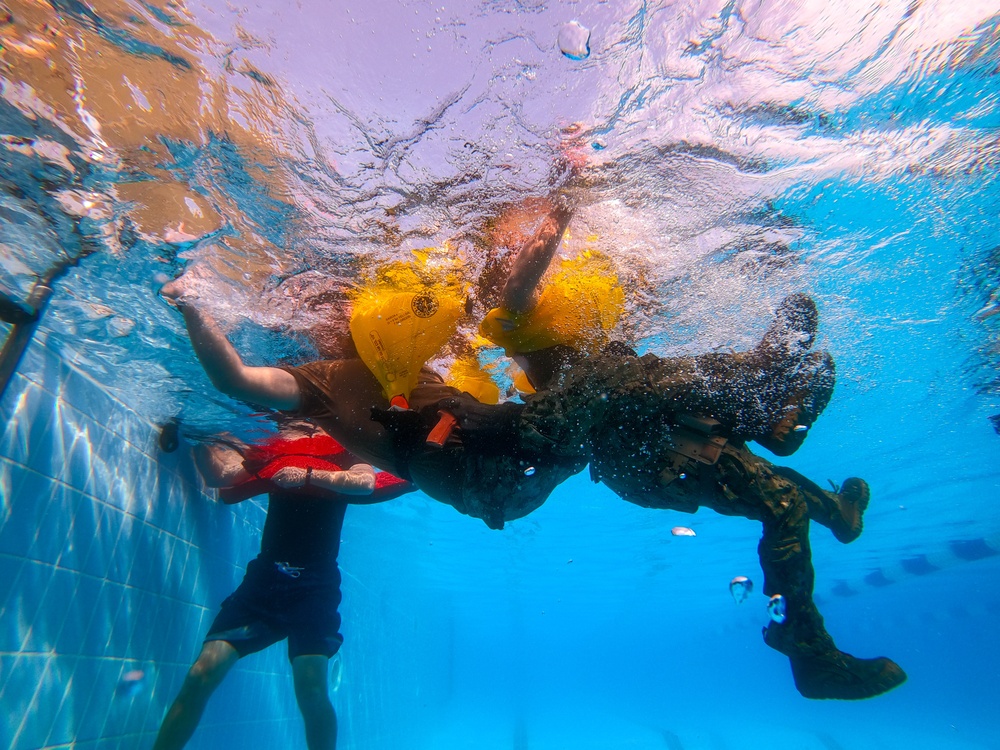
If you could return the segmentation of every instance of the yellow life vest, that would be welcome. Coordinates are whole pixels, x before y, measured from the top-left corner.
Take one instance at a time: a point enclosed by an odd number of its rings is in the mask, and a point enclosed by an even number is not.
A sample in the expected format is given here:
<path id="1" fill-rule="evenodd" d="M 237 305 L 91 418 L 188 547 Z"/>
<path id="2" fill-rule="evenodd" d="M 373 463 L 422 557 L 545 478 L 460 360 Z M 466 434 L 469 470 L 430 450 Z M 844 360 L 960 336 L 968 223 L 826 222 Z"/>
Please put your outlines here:
<path id="1" fill-rule="evenodd" d="M 488 372 L 481 367 L 478 360 L 474 355 L 458 357 L 453 364 L 445 381 L 449 385 L 469 394 L 482 404 L 499 404 L 500 391 Z"/>
<path id="2" fill-rule="evenodd" d="M 461 261 L 449 255 L 448 249 L 429 248 L 414 252 L 414 261 L 390 263 L 379 269 L 374 280 L 353 294 L 353 308 L 349 326 L 354 343 L 361 358 L 379 381 L 390 401 L 399 397 L 407 399 L 417 383 L 420 370 L 429 359 L 436 355 L 452 336 L 465 309 L 466 290 Z"/>
<path id="3" fill-rule="evenodd" d="M 491 310 L 481 324 L 480 333 L 495 344 L 504 348 L 508 356 L 533 352 L 563 343 L 592 355 L 606 345 L 624 310 L 624 294 L 611 259 L 602 253 L 588 250 L 575 258 L 562 261 L 561 267 L 544 288 L 535 307 L 527 313 L 515 314 L 500 308 Z"/>

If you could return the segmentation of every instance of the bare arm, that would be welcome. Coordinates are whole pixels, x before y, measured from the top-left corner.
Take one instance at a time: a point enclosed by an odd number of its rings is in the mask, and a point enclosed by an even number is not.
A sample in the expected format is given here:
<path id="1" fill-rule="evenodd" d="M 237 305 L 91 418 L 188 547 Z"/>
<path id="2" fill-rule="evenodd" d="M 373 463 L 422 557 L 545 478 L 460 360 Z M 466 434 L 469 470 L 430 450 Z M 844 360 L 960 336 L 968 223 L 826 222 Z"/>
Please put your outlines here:
<path id="1" fill-rule="evenodd" d="M 265 407 L 281 410 L 294 410 L 301 405 L 301 395 L 297 381 L 291 374 L 278 368 L 246 366 L 212 317 L 195 305 L 193 300 L 183 296 L 183 277 L 164 286 L 160 294 L 176 303 L 183 314 L 193 348 L 206 373 L 215 387 L 227 395 Z"/>
<path id="2" fill-rule="evenodd" d="M 572 215 L 572 211 L 562 197 L 557 197 L 553 207 L 534 234 L 520 249 L 509 274 L 501 295 L 501 307 L 512 313 L 519 314 L 529 312 L 537 303 L 538 292 L 537 287 L 549 266 L 558 248 Z"/>
<path id="3" fill-rule="evenodd" d="M 283 467 L 274 474 L 272 481 L 279 486 L 288 489 L 304 489 L 310 487 L 333 491 L 343 495 L 370 496 L 375 488 L 376 478 L 374 468 L 367 464 L 356 464 L 349 469 L 340 471 L 316 470 L 310 471 L 299 467 Z"/>
<path id="4" fill-rule="evenodd" d="M 196 445 L 193 452 L 196 466 L 208 486 L 214 488 L 231 487 L 250 478 L 250 474 L 245 469 L 243 463 L 243 457 L 235 448 L 214 444 L 207 444 Z"/>

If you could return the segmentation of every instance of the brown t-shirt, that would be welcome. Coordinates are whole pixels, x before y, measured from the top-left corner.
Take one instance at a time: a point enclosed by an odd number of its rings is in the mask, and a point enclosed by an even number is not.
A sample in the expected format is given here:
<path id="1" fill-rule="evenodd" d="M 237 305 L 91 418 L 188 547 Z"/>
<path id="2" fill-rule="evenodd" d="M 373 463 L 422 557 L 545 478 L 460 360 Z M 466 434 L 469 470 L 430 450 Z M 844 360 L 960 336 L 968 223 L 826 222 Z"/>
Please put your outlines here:
<path id="1" fill-rule="evenodd" d="M 387 408 L 388 404 L 379 383 L 360 359 L 313 361 L 302 366 L 282 368 L 294 376 L 300 387 L 302 402 L 295 415 L 311 419 L 356 456 L 380 469 L 399 475 L 405 468 L 398 465 L 391 437 L 382 425 L 370 419 L 372 407 Z"/>
<path id="2" fill-rule="evenodd" d="M 401 465 L 391 436 L 381 424 L 370 419 L 372 407 L 387 409 L 389 405 L 381 386 L 361 359 L 315 361 L 301 366 L 281 368 L 293 375 L 299 385 L 302 402 L 295 415 L 312 419 L 351 452 L 380 469 L 405 477 L 407 468 Z M 455 389 L 445 385 L 440 375 L 427 368 L 422 368 L 417 386 L 410 397 L 411 407 L 416 409 L 460 393 Z"/>

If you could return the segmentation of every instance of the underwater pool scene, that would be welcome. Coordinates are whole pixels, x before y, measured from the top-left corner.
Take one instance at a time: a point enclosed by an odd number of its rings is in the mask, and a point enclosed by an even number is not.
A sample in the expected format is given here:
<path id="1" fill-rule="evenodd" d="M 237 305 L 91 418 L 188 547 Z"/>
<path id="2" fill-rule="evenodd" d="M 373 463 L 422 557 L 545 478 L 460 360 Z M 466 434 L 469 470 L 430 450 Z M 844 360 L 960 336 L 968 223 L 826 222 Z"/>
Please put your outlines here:
<path id="1" fill-rule="evenodd" d="M 757 438 L 747 449 L 820 498 L 845 497 L 865 479 L 871 501 L 848 539 L 815 522 L 809 528 L 816 605 L 838 649 L 862 659 L 889 658 L 906 672 L 903 684 L 858 701 L 804 697 L 802 668 L 762 638 L 796 622 L 796 591 L 774 589 L 779 554 L 762 541 L 761 510 L 723 512 L 622 499 L 585 458 L 517 518 L 391 488 L 400 465 L 350 443 L 376 423 L 328 428 L 376 468 L 374 503 L 351 504 L 328 536 L 341 573 L 341 647 L 329 662 L 303 646 L 324 695 L 309 695 L 283 641 L 236 661 L 208 702 L 186 747 L 196 750 L 333 748 L 306 730 L 307 705 L 333 704 L 339 750 L 1000 750 L 1000 180 L 1000 0 L 246 0 L 0 0 L 0 747 L 12 750 L 151 750 L 217 615 L 268 537 L 262 534 L 278 472 L 248 446 L 275 446 L 289 423 L 207 374 L 189 310 L 209 316 L 252 372 L 278 374 L 302 393 L 306 381 L 281 369 L 361 355 L 386 397 L 409 393 L 421 364 L 505 414 L 523 415 L 540 402 L 504 344 L 482 334 L 522 248 L 560 214 L 552 265 L 539 288 L 570 290 L 549 306 L 544 332 L 593 324 L 582 360 L 561 370 L 565 383 L 590 362 L 671 361 L 746 361 L 795 301 L 818 309 L 818 324 L 787 345 L 831 354 L 837 377 L 828 404 L 809 419 L 802 391 L 788 428 L 801 449 L 768 451 Z M 762 466 L 731 434 L 640 419 L 603 393 L 621 462 L 644 467 L 664 438 L 687 458 L 664 482 L 682 483 L 727 464 Z M 560 448 L 517 463 L 514 480 L 481 482 L 501 502 L 546 481 Z M 234 469 L 260 481 L 236 499 L 195 460 L 217 447 L 239 453 Z M 735 391 L 750 411 L 783 387 L 776 376 Z M 290 557 L 270 573 L 287 586 L 313 579 Z M 291 468 L 320 483 L 331 449 Z M 505 440 L 483 440 L 484 466 L 508 457 Z M 388 299 L 404 299 L 418 327 L 405 330 Z M 447 440 L 475 440 L 470 421 Z M 443 334 L 419 327 L 448 314 Z M 159 293 L 180 276 L 184 294 Z M 329 398 L 350 401 L 353 384 Z"/>

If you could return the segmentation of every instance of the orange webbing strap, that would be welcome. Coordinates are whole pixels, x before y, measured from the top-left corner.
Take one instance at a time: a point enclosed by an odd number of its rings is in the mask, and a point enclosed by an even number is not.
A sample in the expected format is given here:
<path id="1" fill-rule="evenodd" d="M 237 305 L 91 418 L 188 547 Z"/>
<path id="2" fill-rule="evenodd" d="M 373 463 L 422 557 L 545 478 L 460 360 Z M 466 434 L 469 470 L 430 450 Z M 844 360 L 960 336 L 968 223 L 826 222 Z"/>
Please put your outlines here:
<path id="1" fill-rule="evenodd" d="M 436 447 L 442 447 L 448 439 L 454 429 L 458 425 L 457 418 L 452 414 L 445 411 L 439 411 L 439 420 L 435 426 L 428 435 L 425 442 L 429 445 Z"/>

